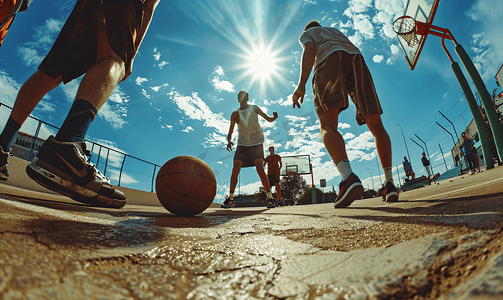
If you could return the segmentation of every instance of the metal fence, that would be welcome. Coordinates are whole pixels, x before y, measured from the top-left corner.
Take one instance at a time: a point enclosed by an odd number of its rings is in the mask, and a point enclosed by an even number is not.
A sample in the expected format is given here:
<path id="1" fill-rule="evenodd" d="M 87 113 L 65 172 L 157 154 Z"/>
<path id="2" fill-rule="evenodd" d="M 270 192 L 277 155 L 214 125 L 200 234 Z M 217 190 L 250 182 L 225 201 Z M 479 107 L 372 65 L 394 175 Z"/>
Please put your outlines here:
<path id="1" fill-rule="evenodd" d="M 161 166 L 151 162 L 132 156 L 109 145 L 89 140 L 86 140 L 86 147 L 90 150 L 91 154 L 90 160 L 104 175 L 108 177 L 113 185 L 125 187 L 140 190 L 154 192 L 155 180 L 157 173 Z M 33 160 L 38 151 L 37 140 L 45 140 L 51 135 L 55 136 L 59 128 L 53 125 L 31 116 L 30 116 L 23 125 L 20 131 L 25 133 L 34 137 L 30 145 L 24 145 L 30 150 L 29 161 Z M 12 109 L 13 108 L 0 102 L 0 116 L 9 116 Z"/>

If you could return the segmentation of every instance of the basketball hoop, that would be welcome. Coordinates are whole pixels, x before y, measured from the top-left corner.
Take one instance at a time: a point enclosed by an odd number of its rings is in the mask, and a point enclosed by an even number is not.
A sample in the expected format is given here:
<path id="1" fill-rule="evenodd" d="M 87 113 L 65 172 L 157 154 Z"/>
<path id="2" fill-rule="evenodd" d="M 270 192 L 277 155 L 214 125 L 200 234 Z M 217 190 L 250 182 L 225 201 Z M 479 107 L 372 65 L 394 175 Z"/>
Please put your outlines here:
<path id="1" fill-rule="evenodd" d="M 418 45 L 419 43 L 416 32 L 416 22 L 413 17 L 407 16 L 403 16 L 396 19 L 393 23 L 393 30 L 404 39 L 409 47 L 413 47 Z"/>

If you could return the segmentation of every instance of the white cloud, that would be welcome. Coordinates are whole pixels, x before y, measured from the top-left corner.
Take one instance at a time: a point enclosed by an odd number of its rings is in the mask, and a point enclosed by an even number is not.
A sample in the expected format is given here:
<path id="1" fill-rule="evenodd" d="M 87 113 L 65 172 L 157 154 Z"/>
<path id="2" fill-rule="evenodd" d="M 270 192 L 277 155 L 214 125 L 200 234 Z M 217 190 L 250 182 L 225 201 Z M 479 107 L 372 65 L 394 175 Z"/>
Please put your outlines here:
<path id="1" fill-rule="evenodd" d="M 18 57 L 19 55 L 23 61 L 24 60 L 27 66 L 36 65 L 40 64 L 44 58 L 43 56 L 39 55 L 36 49 L 25 47 L 21 47 L 21 46 L 17 48 Z"/>
<path id="2" fill-rule="evenodd" d="M 155 49 L 154 47 L 154 51 L 153 49 L 154 53 L 153 56 L 156 61 L 160 60 L 161 55 L 160 52 L 157 51 L 157 46 Z"/>
<path id="3" fill-rule="evenodd" d="M 146 78 L 137 77 L 135 81 L 137 85 L 140 85 L 141 86 L 143 82 L 147 82 L 149 80 Z"/>
<path id="4" fill-rule="evenodd" d="M 375 144 L 373 135 L 370 131 L 366 131 L 355 138 L 347 142 L 347 149 L 350 150 L 369 150 L 375 148 Z"/>
<path id="5" fill-rule="evenodd" d="M 16 82 L 5 70 L 1 69 L 0 70 L 0 102 L 1 102 L 12 107 L 14 104 L 18 91 L 19 90 L 21 85 Z"/>
<path id="6" fill-rule="evenodd" d="M 162 68 L 162 67 L 170 63 L 166 61 L 163 61 L 157 65 L 161 70 Z"/>
<path id="7" fill-rule="evenodd" d="M 222 115 L 213 113 L 204 101 L 200 98 L 196 92 L 193 92 L 191 96 L 186 96 L 172 89 L 167 95 L 168 95 L 183 113 L 191 119 L 196 120 L 204 121 L 204 127 L 214 128 L 217 130 L 212 134 L 207 136 L 203 144 L 205 147 L 219 145 L 226 143 L 226 137 L 229 124 L 228 120 L 222 117 Z"/>
<path id="8" fill-rule="evenodd" d="M 343 139 L 346 141 L 350 139 L 352 139 L 356 136 L 352 133 L 348 132 L 349 133 L 345 133 L 343 136 Z"/>
<path id="9" fill-rule="evenodd" d="M 169 86 L 169 85 L 170 84 L 166 83 L 161 86 L 154 86 L 149 88 L 156 92 L 160 92 L 158 91 Z"/>
<path id="10" fill-rule="evenodd" d="M 29 66 L 33 65 L 37 65 L 41 62 L 52 46 L 57 36 L 61 29 L 64 22 L 59 20 L 52 19 L 48 19 L 43 26 L 38 26 L 33 29 L 34 33 L 31 41 L 23 44 L 17 48 L 17 53 L 25 63 Z"/>
<path id="11" fill-rule="evenodd" d="M 390 46 L 391 52 L 393 55 L 397 55 L 400 51 L 399 47 L 397 45 L 393 44 L 391 45 Z"/>
<path id="12" fill-rule="evenodd" d="M 481 23 L 483 28 L 482 32 L 473 36 L 472 41 L 473 48 L 472 48 L 476 55 L 472 59 L 484 80 L 489 80 L 494 77 L 500 66 L 499 62 L 503 61 L 503 39 L 501 39 L 501 28 L 495 24 L 501 24 L 501 11 L 503 11 L 503 1 L 489 1 L 477 0 L 466 14 L 470 18 Z"/>
<path id="13" fill-rule="evenodd" d="M 351 125 L 347 123 L 339 123 L 338 125 L 338 129 L 346 129 L 351 128 Z"/>
<path id="14" fill-rule="evenodd" d="M 385 56 L 380 55 L 376 55 L 373 57 L 373 61 L 377 63 L 381 63 L 383 61 L 384 57 Z"/>
<path id="15" fill-rule="evenodd" d="M 123 125 L 127 123 L 121 116 L 122 114 L 123 116 L 123 108 L 119 107 L 118 105 L 112 106 L 108 100 L 101 108 L 98 113 L 98 116 L 103 118 L 106 121 L 111 124 L 114 129 L 118 129 L 122 128 Z"/>
<path id="16" fill-rule="evenodd" d="M 188 126 L 183 130 L 180 131 L 186 132 L 189 133 L 187 132 L 194 131 L 194 129 L 190 126 Z"/>
<path id="17" fill-rule="evenodd" d="M 225 77 L 225 73 L 222 67 L 220 66 L 216 66 L 215 70 L 211 73 L 210 77 L 210 81 L 213 85 L 217 91 L 221 92 L 223 90 L 229 92 L 233 92 L 235 91 L 234 86 L 232 83 L 226 80 L 221 80 Z"/>

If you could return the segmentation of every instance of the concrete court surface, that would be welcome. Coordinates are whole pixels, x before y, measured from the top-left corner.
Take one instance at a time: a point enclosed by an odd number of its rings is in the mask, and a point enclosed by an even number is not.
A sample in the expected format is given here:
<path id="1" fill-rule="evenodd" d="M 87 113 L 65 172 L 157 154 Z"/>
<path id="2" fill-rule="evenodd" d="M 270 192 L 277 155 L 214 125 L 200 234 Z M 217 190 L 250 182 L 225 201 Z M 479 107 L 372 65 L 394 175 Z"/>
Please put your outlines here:
<path id="1" fill-rule="evenodd" d="M 0 299 L 301 299 L 503 299 L 503 166 L 477 174 L 460 176 L 442 181 L 437 184 L 401 193 L 399 203 L 386 203 L 376 198 L 355 201 L 350 207 L 336 210 L 331 203 L 273 208 L 234 208 L 227 211 L 213 206 L 195 217 L 178 217 L 157 206 L 127 205 L 119 210 L 85 206 L 63 196 L 34 192 L 0 182 Z"/>

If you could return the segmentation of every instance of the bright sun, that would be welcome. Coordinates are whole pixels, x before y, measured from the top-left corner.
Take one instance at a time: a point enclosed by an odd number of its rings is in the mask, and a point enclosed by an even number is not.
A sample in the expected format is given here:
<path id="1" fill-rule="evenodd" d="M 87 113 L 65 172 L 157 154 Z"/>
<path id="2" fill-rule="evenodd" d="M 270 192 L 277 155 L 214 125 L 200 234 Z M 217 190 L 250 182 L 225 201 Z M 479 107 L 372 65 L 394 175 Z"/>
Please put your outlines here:
<path id="1" fill-rule="evenodd" d="M 267 82 L 271 81 L 273 76 L 278 76 L 279 65 L 278 67 L 279 60 L 274 52 L 269 48 L 262 46 L 252 47 L 251 51 L 247 51 L 245 59 L 247 59 L 243 66 L 247 74 L 252 76 L 252 83 L 257 81 L 263 86 Z"/>

